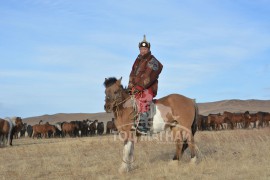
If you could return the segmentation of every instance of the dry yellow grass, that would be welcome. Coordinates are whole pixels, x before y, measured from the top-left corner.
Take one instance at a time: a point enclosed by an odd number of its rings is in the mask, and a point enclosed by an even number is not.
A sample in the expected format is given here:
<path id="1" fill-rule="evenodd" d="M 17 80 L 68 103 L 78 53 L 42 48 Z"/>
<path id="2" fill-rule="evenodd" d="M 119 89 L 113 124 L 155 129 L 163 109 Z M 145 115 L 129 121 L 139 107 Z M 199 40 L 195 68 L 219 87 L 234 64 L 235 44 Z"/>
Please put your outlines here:
<path id="1" fill-rule="evenodd" d="M 158 142 L 148 141 L 143 141 L 135 144 L 135 160 L 134 164 L 136 168 L 128 174 L 121 175 L 117 172 L 121 162 L 122 147 L 123 143 L 119 139 L 112 136 L 78 138 L 32 139 L 27 138 L 14 140 L 14 147 L 0 148 L 0 178 L 3 179 L 99 179 L 208 179 L 270 179 L 270 128 L 256 130 L 240 130 L 212 132 L 198 132 L 195 137 L 197 145 L 197 164 L 189 164 L 190 156 L 187 150 L 182 159 L 178 165 L 169 163 L 174 153 L 175 149 L 174 145 Z"/>

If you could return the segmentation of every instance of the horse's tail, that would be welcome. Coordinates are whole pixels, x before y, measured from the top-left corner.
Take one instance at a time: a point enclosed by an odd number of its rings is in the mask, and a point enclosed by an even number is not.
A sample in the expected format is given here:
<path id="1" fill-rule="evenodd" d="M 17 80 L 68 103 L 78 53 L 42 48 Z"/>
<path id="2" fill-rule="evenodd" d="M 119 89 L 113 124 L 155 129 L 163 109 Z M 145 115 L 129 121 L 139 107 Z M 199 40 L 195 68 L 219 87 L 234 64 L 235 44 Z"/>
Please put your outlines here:
<path id="1" fill-rule="evenodd" d="M 197 130 L 197 124 L 199 116 L 199 111 L 197 103 L 194 101 L 195 110 L 195 114 L 193 122 L 191 127 L 192 131 L 192 135 L 194 136 Z"/>
<path id="2" fill-rule="evenodd" d="M 34 125 L 32 128 L 32 133 L 31 138 L 35 139 L 34 138 L 35 134 L 35 129 L 36 129 Z"/>
<path id="3" fill-rule="evenodd" d="M 192 135 L 194 136 L 197 130 L 197 123 L 199 116 L 199 111 L 197 103 L 196 103 L 194 99 L 195 114 L 193 122 L 191 126 Z M 182 148 L 182 154 L 185 150 L 185 148 L 186 150 L 188 146 L 187 141 L 187 140 L 185 140 Z"/>

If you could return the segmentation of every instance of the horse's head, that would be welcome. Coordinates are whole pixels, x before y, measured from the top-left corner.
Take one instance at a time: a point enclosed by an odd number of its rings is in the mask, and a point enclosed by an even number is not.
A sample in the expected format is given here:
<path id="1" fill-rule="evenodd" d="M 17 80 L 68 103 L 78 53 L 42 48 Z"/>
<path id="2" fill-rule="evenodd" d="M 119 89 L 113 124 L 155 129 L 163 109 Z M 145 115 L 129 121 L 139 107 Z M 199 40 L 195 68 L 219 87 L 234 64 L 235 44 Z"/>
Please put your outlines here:
<path id="1" fill-rule="evenodd" d="M 112 112 L 113 108 L 116 106 L 117 102 L 121 101 L 122 99 L 122 92 L 123 88 L 121 84 L 122 76 L 121 78 L 117 80 L 115 77 L 110 77 L 112 78 L 105 78 L 105 80 L 104 85 L 106 89 L 105 90 L 105 103 L 104 108 L 107 113 Z"/>
<path id="2" fill-rule="evenodd" d="M 249 111 L 246 111 L 244 114 L 244 118 L 248 119 L 252 119 L 251 118 Z"/>
<path id="3" fill-rule="evenodd" d="M 22 129 L 23 125 L 24 125 L 22 121 L 22 118 L 20 117 L 16 117 L 15 120 L 15 125 L 20 129 Z"/>

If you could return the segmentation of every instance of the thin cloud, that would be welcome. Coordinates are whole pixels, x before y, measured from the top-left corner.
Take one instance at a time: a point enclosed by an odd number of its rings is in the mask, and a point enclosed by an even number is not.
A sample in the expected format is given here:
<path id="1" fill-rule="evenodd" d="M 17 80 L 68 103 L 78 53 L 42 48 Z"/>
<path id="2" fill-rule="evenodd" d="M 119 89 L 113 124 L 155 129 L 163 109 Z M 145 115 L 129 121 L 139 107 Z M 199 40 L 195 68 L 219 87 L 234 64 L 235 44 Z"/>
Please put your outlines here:
<path id="1" fill-rule="evenodd" d="M 0 101 L 5 108 L 4 114 L 32 114 L 83 111 L 103 111 L 104 89 L 102 85 L 104 78 L 114 76 L 118 78 L 123 77 L 123 85 L 127 85 L 129 73 L 132 65 L 138 54 L 138 42 L 142 40 L 143 34 L 147 34 L 147 38 L 151 43 L 151 52 L 163 63 L 164 67 L 159 79 L 159 96 L 171 93 L 179 93 L 205 101 L 222 99 L 232 97 L 258 97 L 270 98 L 268 88 L 264 89 L 265 84 L 269 78 L 269 66 L 267 53 L 270 46 L 269 23 L 269 4 L 264 1 L 248 2 L 241 0 L 236 3 L 232 1 L 170 1 L 170 3 L 160 0 L 154 2 L 132 1 L 123 1 L 117 4 L 111 1 L 88 1 L 44 0 L 23 0 L 1 2 L 0 30 L 1 38 L 0 46 L 2 50 L 0 54 L 1 63 L 0 72 L 0 78 L 1 90 Z"/>

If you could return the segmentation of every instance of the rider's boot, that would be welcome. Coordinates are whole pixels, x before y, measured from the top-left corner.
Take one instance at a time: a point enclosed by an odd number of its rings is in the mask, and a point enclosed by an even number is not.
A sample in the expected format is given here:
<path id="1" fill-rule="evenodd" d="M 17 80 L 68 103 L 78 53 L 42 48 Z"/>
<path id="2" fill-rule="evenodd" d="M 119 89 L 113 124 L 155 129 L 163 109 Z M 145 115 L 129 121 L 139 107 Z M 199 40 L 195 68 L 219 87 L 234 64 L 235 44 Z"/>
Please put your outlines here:
<path id="1" fill-rule="evenodd" d="M 149 126 L 148 123 L 149 117 L 147 112 L 142 112 L 144 113 L 140 113 L 139 118 L 139 122 L 137 128 L 137 132 L 143 135 L 146 135 L 149 130 Z"/>

